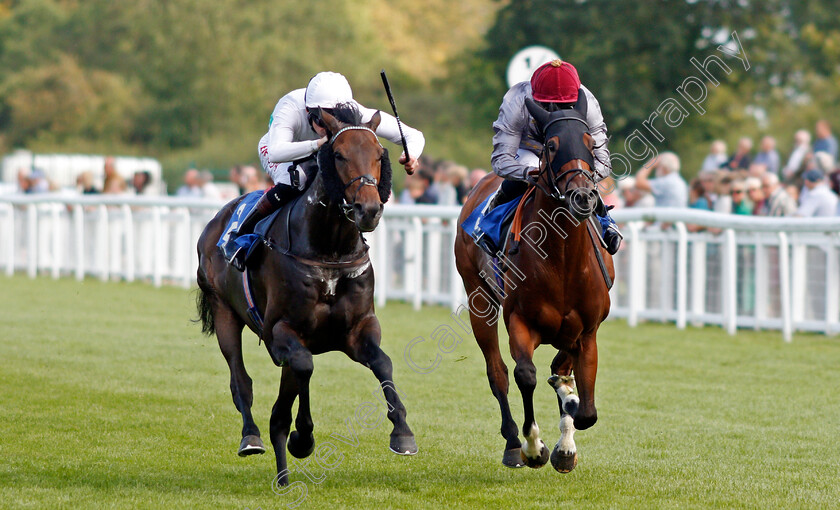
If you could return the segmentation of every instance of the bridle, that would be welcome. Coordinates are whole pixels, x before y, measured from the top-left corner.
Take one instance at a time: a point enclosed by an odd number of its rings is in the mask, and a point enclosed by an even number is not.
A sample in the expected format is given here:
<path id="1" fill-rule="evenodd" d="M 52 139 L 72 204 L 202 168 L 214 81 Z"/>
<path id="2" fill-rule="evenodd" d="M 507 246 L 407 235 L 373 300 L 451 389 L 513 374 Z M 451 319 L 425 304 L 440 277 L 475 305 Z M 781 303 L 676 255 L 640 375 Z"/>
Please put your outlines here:
<path id="1" fill-rule="evenodd" d="M 340 206 L 346 218 L 351 221 L 355 221 L 352 216 L 354 205 L 359 192 L 366 186 L 371 186 L 376 187 L 378 184 L 378 180 L 369 174 L 363 174 L 352 179 L 344 185 L 342 196 L 342 203 Z M 332 146 L 338 137 L 346 131 L 355 130 L 362 130 L 370 132 L 375 138 L 380 148 L 383 148 L 374 130 L 364 126 L 346 126 L 336 132 L 328 142 Z M 358 186 L 353 194 L 352 202 L 348 202 L 346 198 L 347 189 L 357 181 L 359 181 Z"/>
<path id="2" fill-rule="evenodd" d="M 576 167 L 563 171 L 559 175 L 555 175 L 552 163 L 548 158 L 548 154 L 544 147 L 540 155 L 540 160 L 545 162 L 537 173 L 533 184 L 543 191 L 547 195 L 562 203 L 567 201 L 567 195 L 569 184 L 576 175 L 581 175 L 588 180 L 594 185 L 597 185 L 593 172 L 584 168 L 580 164 L 580 158 L 575 158 L 578 162 Z M 581 122 L 587 127 L 587 133 L 589 130 L 589 126 L 585 119 L 572 116 L 564 116 L 554 118 L 543 127 L 543 135 L 545 136 L 550 126 L 561 121 L 570 120 Z M 541 178 L 543 174 L 549 171 L 553 178 L 549 179 L 550 189 L 546 189 L 541 182 Z M 558 183 L 565 178 L 565 183 L 562 192 L 558 186 Z"/>

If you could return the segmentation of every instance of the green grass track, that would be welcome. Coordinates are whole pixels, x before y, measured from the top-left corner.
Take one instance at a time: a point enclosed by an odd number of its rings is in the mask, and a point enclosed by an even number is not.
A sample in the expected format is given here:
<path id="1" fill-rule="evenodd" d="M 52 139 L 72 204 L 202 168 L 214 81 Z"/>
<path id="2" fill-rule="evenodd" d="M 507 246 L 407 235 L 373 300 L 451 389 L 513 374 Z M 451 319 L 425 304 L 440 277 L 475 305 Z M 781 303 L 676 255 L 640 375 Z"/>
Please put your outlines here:
<path id="1" fill-rule="evenodd" d="M 512 470 L 501 466 L 500 412 L 487 384 L 483 358 L 471 335 L 449 352 L 439 352 L 430 334 L 441 324 L 455 325 L 446 309 L 430 307 L 416 313 L 405 304 L 391 303 L 379 311 L 384 333 L 383 346 L 394 362 L 395 378 L 421 451 L 415 457 L 400 457 L 388 452 L 389 421 L 365 430 L 356 422 L 356 411 L 379 387 L 370 371 L 337 353 L 315 357 L 312 396 L 316 443 L 334 442 L 339 462 L 332 470 L 292 463 L 292 480 L 308 490 L 297 508 L 511 508 L 839 508 L 840 499 L 840 339 L 798 334 L 790 345 L 782 342 L 779 332 L 740 331 L 734 338 L 717 328 L 677 330 L 673 325 L 646 325 L 630 329 L 623 320 L 605 323 L 599 336 L 600 364 L 595 396 L 600 418 L 595 427 L 575 434 L 581 461 L 573 473 L 561 476 L 550 467 Z M 194 293 L 177 288 L 16 276 L 0 280 L 0 508 L 179 508 L 282 509 L 294 504 L 301 491 L 280 496 L 272 491 L 274 453 L 241 459 L 236 454 L 242 421 L 230 398 L 228 370 L 214 338 L 203 337 L 195 324 Z M 245 333 L 245 363 L 254 381 L 254 415 L 268 445 L 269 416 L 281 375 L 253 334 Z M 553 350 L 545 346 L 537 351 L 538 386 L 535 398 L 537 418 L 549 449 L 559 437 L 557 401 L 545 381 Z M 427 375 L 410 370 L 403 356 L 405 346 L 418 335 L 428 339 L 412 351 L 416 363 L 426 364 L 439 355 L 439 365 Z M 511 380 L 511 407 L 520 426 L 523 404 Z M 347 436 L 350 426 L 359 438 L 356 446 L 337 441 L 330 435 Z"/>

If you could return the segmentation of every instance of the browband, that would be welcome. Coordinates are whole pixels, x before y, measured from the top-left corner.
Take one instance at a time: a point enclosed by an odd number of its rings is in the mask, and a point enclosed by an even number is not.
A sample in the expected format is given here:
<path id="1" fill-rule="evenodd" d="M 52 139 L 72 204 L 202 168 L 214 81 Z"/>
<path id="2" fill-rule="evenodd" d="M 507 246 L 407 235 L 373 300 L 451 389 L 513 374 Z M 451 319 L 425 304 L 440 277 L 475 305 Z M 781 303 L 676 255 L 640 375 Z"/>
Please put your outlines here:
<path id="1" fill-rule="evenodd" d="M 346 126 L 338 131 L 332 138 L 329 143 L 333 144 L 340 134 L 344 133 L 345 131 L 352 130 L 364 130 L 369 132 L 373 134 L 376 138 L 381 148 L 382 146 L 379 140 L 378 135 L 371 129 L 367 127 L 363 126 Z"/>

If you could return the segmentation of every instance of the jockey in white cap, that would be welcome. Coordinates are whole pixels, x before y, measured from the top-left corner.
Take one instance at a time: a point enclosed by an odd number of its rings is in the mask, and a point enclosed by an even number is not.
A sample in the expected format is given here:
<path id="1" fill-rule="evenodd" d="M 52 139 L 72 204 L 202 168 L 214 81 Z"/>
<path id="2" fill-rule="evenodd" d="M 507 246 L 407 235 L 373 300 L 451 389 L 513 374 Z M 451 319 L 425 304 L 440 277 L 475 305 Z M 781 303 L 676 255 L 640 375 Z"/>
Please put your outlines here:
<path id="1" fill-rule="evenodd" d="M 346 78 L 342 74 L 331 72 L 320 72 L 312 78 L 306 88 L 292 91 L 281 98 L 276 105 L 270 118 L 268 132 L 259 140 L 258 151 L 262 167 L 274 182 L 275 186 L 267 191 L 238 226 L 234 228 L 222 248 L 225 258 L 240 271 L 244 269 L 244 253 L 232 241 L 236 236 L 250 233 L 258 222 L 303 192 L 307 183 L 307 175 L 299 170 L 296 162 L 312 159 L 321 146 L 328 141 L 326 130 L 315 112 L 319 108 L 331 114 L 334 109 L 345 105 L 356 108 L 361 112 L 362 122 L 368 122 L 378 110 L 363 107 L 353 99 L 352 90 Z M 411 158 L 407 159 L 402 153 L 398 161 L 411 173 L 419 167 L 418 159 L 424 147 L 425 139 L 420 131 L 402 124 L 403 131 Z M 402 142 L 396 118 L 384 112 L 380 112 L 381 120 L 376 130 L 376 134 L 397 144 Z"/>

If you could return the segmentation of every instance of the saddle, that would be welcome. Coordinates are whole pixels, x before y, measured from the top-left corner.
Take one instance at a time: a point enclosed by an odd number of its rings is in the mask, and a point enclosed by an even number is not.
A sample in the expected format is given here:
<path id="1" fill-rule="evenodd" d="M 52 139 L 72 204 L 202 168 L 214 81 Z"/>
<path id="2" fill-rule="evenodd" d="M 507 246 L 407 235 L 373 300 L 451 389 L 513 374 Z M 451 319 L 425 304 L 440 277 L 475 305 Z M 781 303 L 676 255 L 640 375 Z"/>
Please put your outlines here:
<path id="1" fill-rule="evenodd" d="M 498 205 L 490 211 L 486 211 L 489 201 L 492 200 L 493 194 L 490 195 L 477 207 L 473 211 L 461 225 L 462 229 L 473 238 L 474 242 L 492 257 L 496 257 L 498 252 L 504 248 L 506 240 L 510 232 L 516 213 L 520 208 L 520 204 L 528 194 L 528 192 L 508 202 Z"/>
<path id="2" fill-rule="evenodd" d="M 254 228 L 254 233 L 239 235 L 232 240 L 236 246 L 244 249 L 246 253 L 246 265 L 253 257 L 254 253 L 261 243 L 265 238 L 266 234 L 280 213 L 297 201 L 293 200 L 265 218 L 259 221 Z M 259 190 L 246 194 L 231 216 L 220 238 L 216 244 L 220 247 L 224 244 L 225 239 L 231 235 L 231 232 L 240 221 L 245 218 L 250 210 L 254 208 L 264 192 Z"/>

